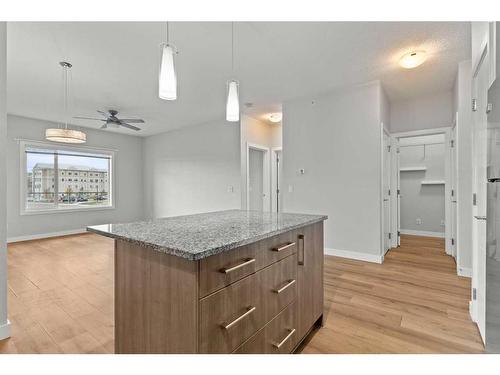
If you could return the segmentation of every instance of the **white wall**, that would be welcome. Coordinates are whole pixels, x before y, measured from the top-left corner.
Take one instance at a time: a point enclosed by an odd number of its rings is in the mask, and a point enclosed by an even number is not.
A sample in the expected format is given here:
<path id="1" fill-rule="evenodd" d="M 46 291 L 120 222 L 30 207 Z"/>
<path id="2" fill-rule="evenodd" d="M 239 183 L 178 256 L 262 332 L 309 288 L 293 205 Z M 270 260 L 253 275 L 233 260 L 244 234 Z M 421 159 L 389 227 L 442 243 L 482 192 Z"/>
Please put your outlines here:
<path id="1" fill-rule="evenodd" d="M 240 193 L 240 133 L 239 124 L 231 123 L 222 120 L 180 129 L 149 137 L 144 140 L 144 184 L 146 217 L 153 218 L 172 216 L 237 208 L 241 208 Z"/>
<path id="2" fill-rule="evenodd" d="M 23 138 L 33 140 L 44 140 L 44 133 L 46 128 L 56 126 L 56 124 L 45 121 L 8 115 L 7 142 L 7 193 L 8 197 L 7 212 L 8 238 L 12 240 L 21 237 L 83 229 L 89 225 L 134 221 L 143 218 L 143 202 L 141 198 L 143 194 L 142 153 L 142 139 L 138 137 L 85 128 L 87 135 L 87 146 L 118 149 L 115 159 L 114 181 L 115 185 L 115 208 L 93 211 L 71 212 L 60 212 L 47 214 L 27 215 L 20 215 L 20 158 L 19 145 L 15 138 Z"/>
<path id="3" fill-rule="evenodd" d="M 274 147 L 282 147 L 282 128 L 281 124 L 272 125 L 246 115 L 242 115 L 240 123 L 240 140 L 241 144 L 240 148 L 241 152 L 241 207 L 245 209 L 247 208 L 247 191 L 246 193 L 247 179 L 246 167 L 247 161 L 247 143 L 252 143 L 267 147 L 270 151 Z M 269 157 L 270 164 L 273 158 Z M 271 174 L 272 168 L 268 168 Z M 270 207 L 265 210 L 269 211 Z M 269 195 L 271 192 L 267 192 Z"/>
<path id="4" fill-rule="evenodd" d="M 407 146 L 400 146 L 400 168 L 422 166 L 428 169 L 424 171 L 400 171 L 401 206 L 400 210 L 401 214 L 401 231 L 403 234 L 407 231 L 430 232 L 441 233 L 444 238 L 445 227 L 441 223 L 445 218 L 445 185 L 421 185 L 422 180 L 445 180 L 445 154 L 444 135 L 441 135 L 441 143 L 436 144 L 432 144 L 431 140 L 432 136 L 426 142 L 425 137 L 419 137 L 424 144 Z M 420 219 L 420 224 L 417 223 L 417 219 Z"/>
<path id="5" fill-rule="evenodd" d="M 453 91 L 446 91 L 431 94 L 408 100 L 392 101 L 390 109 L 390 129 L 392 133 L 451 126 L 453 119 L 452 115 L 453 111 Z"/>
<path id="6" fill-rule="evenodd" d="M 7 127 L 6 106 L 6 35 L 7 31 L 5 22 L 0 22 L 0 339 L 4 339 L 10 335 L 9 328 L 7 322 L 7 267 L 6 244 L 6 221 L 7 217 L 6 210 L 6 140 Z"/>
<path id="7" fill-rule="evenodd" d="M 345 251 L 365 259 L 381 259 L 381 188 L 380 184 L 381 164 L 381 124 L 380 84 L 376 82 L 350 88 L 342 92 L 320 97 L 294 100 L 283 104 L 283 203 L 285 212 L 299 212 L 321 214 L 326 214 L 330 217 L 325 223 L 325 248 Z M 303 168 L 304 175 L 298 171 Z"/>
<path id="8" fill-rule="evenodd" d="M 472 236 L 473 214 L 472 196 L 473 192 L 472 143 L 472 112 L 471 108 L 472 96 L 471 92 L 472 78 L 472 60 L 460 62 L 454 88 L 455 105 L 453 111 L 457 116 L 456 140 L 457 154 L 457 165 L 458 169 L 457 178 L 457 260 L 457 267 L 470 271 L 472 264 Z"/>

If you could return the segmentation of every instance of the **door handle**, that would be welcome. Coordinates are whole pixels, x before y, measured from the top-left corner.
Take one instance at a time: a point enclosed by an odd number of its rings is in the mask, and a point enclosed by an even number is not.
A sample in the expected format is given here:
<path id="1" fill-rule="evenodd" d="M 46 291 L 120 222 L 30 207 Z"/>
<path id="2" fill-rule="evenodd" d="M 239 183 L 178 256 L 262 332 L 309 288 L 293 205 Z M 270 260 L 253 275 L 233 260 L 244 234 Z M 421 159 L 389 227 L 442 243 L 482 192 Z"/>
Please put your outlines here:
<path id="1" fill-rule="evenodd" d="M 487 217 L 485 216 L 474 216 L 474 218 L 476 218 L 478 220 L 482 220 L 486 221 L 487 219 Z"/>
<path id="2" fill-rule="evenodd" d="M 390 199 L 385 199 L 383 200 L 384 202 L 389 200 Z"/>

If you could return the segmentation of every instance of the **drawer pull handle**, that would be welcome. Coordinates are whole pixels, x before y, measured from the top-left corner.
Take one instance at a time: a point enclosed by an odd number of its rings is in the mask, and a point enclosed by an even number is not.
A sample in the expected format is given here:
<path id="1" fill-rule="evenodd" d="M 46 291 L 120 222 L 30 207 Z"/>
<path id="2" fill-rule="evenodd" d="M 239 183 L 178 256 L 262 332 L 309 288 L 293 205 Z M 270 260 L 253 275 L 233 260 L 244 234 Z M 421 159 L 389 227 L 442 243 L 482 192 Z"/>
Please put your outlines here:
<path id="1" fill-rule="evenodd" d="M 235 266 L 228 268 L 223 268 L 219 271 L 222 273 L 223 273 L 227 274 L 243 267 L 247 265 L 251 264 L 255 262 L 255 258 L 250 258 L 248 259 L 247 259 L 241 263 Z"/>
<path id="2" fill-rule="evenodd" d="M 231 322 L 227 324 L 223 324 L 222 327 L 227 330 L 228 329 L 230 328 L 241 320 L 248 316 L 249 315 L 256 310 L 256 307 L 249 307 L 246 312 Z"/>
<path id="3" fill-rule="evenodd" d="M 281 342 L 273 344 L 274 347 L 278 349 L 288 341 L 294 333 L 295 333 L 296 329 L 291 329 L 287 335 Z"/>
<path id="4" fill-rule="evenodd" d="M 299 234 L 298 237 L 300 243 L 301 241 L 302 246 L 299 246 L 298 265 L 305 265 L 305 238 L 303 234 Z"/>
<path id="5" fill-rule="evenodd" d="M 274 292 L 278 294 L 282 292 L 297 282 L 296 281 L 295 279 L 291 279 L 287 284 L 282 287 L 278 289 L 275 289 Z"/>
<path id="6" fill-rule="evenodd" d="M 295 245 L 296 243 L 294 242 L 292 242 L 277 248 L 273 248 L 272 250 L 276 252 L 279 252 L 286 249 L 291 247 Z"/>

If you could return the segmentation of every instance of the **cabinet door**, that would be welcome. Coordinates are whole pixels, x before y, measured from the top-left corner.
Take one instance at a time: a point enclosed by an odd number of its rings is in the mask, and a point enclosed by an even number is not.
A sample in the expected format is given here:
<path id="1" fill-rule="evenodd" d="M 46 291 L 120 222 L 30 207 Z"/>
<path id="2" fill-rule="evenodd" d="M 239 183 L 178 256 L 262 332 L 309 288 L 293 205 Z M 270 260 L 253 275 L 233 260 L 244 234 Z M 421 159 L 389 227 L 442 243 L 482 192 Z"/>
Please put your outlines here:
<path id="1" fill-rule="evenodd" d="M 301 339 L 306 335 L 313 325 L 323 313 L 323 262 L 324 258 L 323 235 L 323 221 L 297 230 L 298 236 L 298 252 L 297 256 L 298 262 L 298 270 L 297 275 L 298 287 L 297 304 L 298 326 L 298 338 Z"/>

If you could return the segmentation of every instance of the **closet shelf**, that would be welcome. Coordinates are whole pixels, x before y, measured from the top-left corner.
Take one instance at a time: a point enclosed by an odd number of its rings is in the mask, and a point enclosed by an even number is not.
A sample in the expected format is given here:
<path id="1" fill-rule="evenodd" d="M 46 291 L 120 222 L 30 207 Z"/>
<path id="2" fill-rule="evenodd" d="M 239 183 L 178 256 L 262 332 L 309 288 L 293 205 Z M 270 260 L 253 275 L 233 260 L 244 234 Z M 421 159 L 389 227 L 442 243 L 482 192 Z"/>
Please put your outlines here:
<path id="1" fill-rule="evenodd" d="M 445 181 L 443 180 L 424 180 L 420 182 L 422 183 L 420 184 L 425 185 L 444 185 L 445 183 Z"/>
<path id="2" fill-rule="evenodd" d="M 427 167 L 423 166 L 418 166 L 416 167 L 406 167 L 400 168 L 400 172 L 420 171 L 424 171 L 427 170 Z"/>

